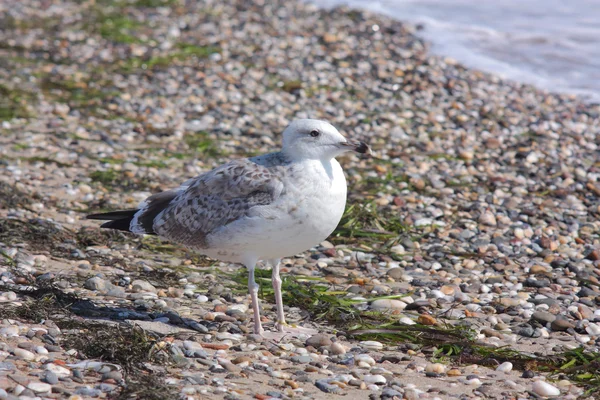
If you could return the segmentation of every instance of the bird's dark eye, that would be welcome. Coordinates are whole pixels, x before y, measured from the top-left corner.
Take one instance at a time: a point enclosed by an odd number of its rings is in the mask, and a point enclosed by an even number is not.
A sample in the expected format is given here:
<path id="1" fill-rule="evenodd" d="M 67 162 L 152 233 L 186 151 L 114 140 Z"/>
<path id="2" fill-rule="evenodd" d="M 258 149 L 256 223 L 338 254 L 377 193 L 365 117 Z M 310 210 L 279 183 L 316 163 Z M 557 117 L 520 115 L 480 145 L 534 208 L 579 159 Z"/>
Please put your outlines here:
<path id="1" fill-rule="evenodd" d="M 319 136 L 320 134 L 321 133 L 317 130 L 313 130 L 310 132 L 310 136 L 315 138 Z"/>

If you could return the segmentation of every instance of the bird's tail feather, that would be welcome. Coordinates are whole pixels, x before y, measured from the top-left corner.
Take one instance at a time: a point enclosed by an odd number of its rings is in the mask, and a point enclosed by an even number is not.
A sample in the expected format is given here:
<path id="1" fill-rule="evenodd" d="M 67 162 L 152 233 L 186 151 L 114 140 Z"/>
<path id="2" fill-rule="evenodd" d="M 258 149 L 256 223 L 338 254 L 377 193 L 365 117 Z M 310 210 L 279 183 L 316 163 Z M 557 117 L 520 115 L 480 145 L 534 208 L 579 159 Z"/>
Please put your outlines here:
<path id="1" fill-rule="evenodd" d="M 101 225 L 102 228 L 116 229 L 118 230 L 130 232 L 130 226 L 135 214 L 140 210 L 138 209 L 131 209 L 127 210 L 117 211 L 105 213 L 93 214 L 86 216 L 87 219 L 102 220 L 109 221 Z"/>

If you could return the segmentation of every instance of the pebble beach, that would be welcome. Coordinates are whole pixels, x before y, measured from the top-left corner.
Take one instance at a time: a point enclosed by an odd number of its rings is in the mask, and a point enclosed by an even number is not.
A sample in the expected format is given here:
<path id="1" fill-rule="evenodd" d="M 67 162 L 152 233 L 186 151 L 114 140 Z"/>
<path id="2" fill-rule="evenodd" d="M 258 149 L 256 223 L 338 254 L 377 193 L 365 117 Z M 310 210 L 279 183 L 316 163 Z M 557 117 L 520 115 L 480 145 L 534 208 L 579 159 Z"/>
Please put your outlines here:
<path id="1" fill-rule="evenodd" d="M 430 55 L 427 43 L 415 36 L 417 27 L 383 16 L 343 7 L 326 10 L 298 1 L 186 1 L 180 0 L 0 1 L 0 399 L 442 399 L 590 399 L 600 394 L 600 105 L 584 103 L 574 96 L 552 93 L 464 67 L 452 59 Z M 308 251 L 285 259 L 282 266 L 284 301 L 290 322 L 319 330 L 317 335 L 273 341 L 252 334 L 252 316 L 243 267 L 211 260 L 155 238 L 100 230 L 85 214 L 135 207 L 146 196 L 175 186 L 230 159 L 277 151 L 284 127 L 296 117 L 327 120 L 347 136 L 370 143 L 374 157 L 340 157 L 349 182 L 346 216 L 329 240 Z M 263 326 L 274 330 L 275 310 L 268 270 L 259 273 Z"/>

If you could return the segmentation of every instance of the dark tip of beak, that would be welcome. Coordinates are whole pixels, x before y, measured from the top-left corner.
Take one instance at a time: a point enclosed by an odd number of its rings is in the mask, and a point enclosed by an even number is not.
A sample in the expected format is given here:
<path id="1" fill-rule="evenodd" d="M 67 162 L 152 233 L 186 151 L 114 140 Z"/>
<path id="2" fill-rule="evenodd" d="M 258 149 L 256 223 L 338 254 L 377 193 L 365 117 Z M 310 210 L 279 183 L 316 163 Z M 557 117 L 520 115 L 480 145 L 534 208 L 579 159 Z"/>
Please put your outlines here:
<path id="1" fill-rule="evenodd" d="M 357 153 L 364 154 L 372 154 L 371 148 L 365 143 L 363 142 L 358 142 L 358 144 L 355 148 L 355 150 Z"/>

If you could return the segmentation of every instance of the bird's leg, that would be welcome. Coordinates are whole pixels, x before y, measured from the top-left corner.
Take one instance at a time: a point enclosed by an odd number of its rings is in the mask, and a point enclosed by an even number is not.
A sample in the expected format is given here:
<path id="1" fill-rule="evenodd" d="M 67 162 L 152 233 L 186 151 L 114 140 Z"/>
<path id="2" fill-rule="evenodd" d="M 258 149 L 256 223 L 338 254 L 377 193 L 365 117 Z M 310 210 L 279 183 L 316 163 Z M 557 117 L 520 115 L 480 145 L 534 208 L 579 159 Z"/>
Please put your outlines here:
<path id="1" fill-rule="evenodd" d="M 272 284 L 274 291 L 277 313 L 277 321 L 276 325 L 278 330 L 283 333 L 285 324 L 286 325 L 284 312 L 282 298 L 282 281 L 280 275 L 280 259 L 269 260 L 269 262 L 272 266 Z"/>
<path id="2" fill-rule="evenodd" d="M 272 283 L 275 297 L 277 313 L 277 326 L 278 332 L 266 332 L 262 335 L 266 338 L 279 341 L 286 337 L 290 337 L 290 338 L 303 336 L 310 336 L 319 332 L 317 330 L 296 326 L 291 326 L 286 324 L 282 298 L 282 281 L 280 275 L 280 259 L 272 259 L 267 261 L 272 267 Z"/>
<path id="3" fill-rule="evenodd" d="M 258 297 L 258 293 L 259 285 L 256 283 L 254 273 L 256 264 L 256 260 L 253 261 L 246 264 L 246 267 L 248 271 L 248 288 L 251 298 L 252 305 L 254 316 L 254 334 L 262 335 L 264 331 L 261 324 Z"/>

